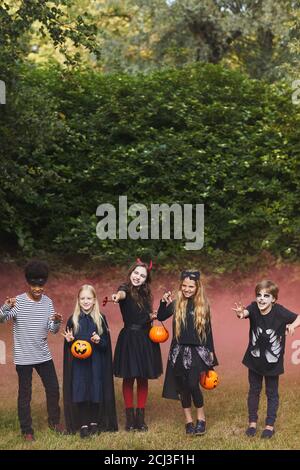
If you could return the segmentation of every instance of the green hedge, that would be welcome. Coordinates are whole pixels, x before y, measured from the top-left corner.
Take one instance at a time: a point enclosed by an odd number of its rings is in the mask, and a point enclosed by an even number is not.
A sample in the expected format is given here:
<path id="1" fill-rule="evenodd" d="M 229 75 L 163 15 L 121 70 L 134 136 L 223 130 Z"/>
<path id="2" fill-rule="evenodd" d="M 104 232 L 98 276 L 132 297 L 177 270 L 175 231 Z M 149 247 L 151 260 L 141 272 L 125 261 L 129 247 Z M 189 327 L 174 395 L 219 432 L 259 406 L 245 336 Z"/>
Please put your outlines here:
<path id="1" fill-rule="evenodd" d="M 1 242 L 11 250 L 18 250 L 28 256 L 38 252 L 72 256 L 80 254 L 87 259 L 123 262 L 136 255 L 153 257 L 162 264 L 200 255 L 213 260 L 222 270 L 225 264 L 259 256 L 266 251 L 277 257 L 294 260 L 299 257 L 300 234 L 299 203 L 300 198 L 299 167 L 300 120 L 299 108 L 291 102 L 291 90 L 285 85 L 271 85 L 252 80 L 241 74 L 216 66 L 199 65 L 178 70 L 166 70 L 148 75 L 101 75 L 90 71 L 66 73 L 57 68 L 22 68 L 7 85 L 7 105 L 0 107 L 0 157 L 2 172 L 0 192 L 1 222 Z M 171 240 L 117 241 L 100 241 L 96 236 L 96 207 L 103 202 L 117 203 L 118 195 L 128 195 L 128 203 L 205 203 L 205 244 L 200 253 L 185 252 L 184 242 Z"/>

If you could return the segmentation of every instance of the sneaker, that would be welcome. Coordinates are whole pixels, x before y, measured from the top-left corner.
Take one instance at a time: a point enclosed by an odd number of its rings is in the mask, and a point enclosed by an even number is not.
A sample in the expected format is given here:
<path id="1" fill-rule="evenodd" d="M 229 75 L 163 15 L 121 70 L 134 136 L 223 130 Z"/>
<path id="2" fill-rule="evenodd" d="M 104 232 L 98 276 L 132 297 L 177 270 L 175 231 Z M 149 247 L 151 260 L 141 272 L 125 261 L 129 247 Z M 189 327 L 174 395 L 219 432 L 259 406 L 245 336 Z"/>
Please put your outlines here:
<path id="1" fill-rule="evenodd" d="M 29 433 L 28 434 L 24 433 L 23 436 L 24 441 L 28 442 L 32 442 L 35 441 L 35 438 L 33 434 Z"/>
<path id="2" fill-rule="evenodd" d="M 80 436 L 81 438 L 85 438 L 89 437 L 89 430 L 88 426 L 82 426 L 80 429 Z"/>
<path id="3" fill-rule="evenodd" d="M 67 431 L 61 423 L 58 423 L 54 425 L 50 425 L 49 428 L 55 432 L 59 434 L 66 435 L 67 433 Z"/>
<path id="4" fill-rule="evenodd" d="M 245 434 L 249 437 L 254 437 L 256 435 L 256 431 L 257 431 L 256 427 L 252 426 L 249 426 L 245 432 Z"/>
<path id="5" fill-rule="evenodd" d="M 195 434 L 195 429 L 193 423 L 194 422 L 190 422 L 185 425 L 186 430 L 186 434 L 192 436 Z"/>
<path id="6" fill-rule="evenodd" d="M 95 435 L 99 433 L 99 431 L 98 424 L 94 423 L 91 423 L 89 426 L 89 434 L 91 435 Z"/>
<path id="7" fill-rule="evenodd" d="M 197 420 L 196 425 L 194 429 L 195 436 L 196 435 L 201 435 L 205 434 L 206 430 L 206 421 L 202 420 Z"/>
<path id="8" fill-rule="evenodd" d="M 261 438 L 270 439 L 274 435 L 275 431 L 274 429 L 272 430 L 268 429 L 264 429 L 261 435 Z"/>

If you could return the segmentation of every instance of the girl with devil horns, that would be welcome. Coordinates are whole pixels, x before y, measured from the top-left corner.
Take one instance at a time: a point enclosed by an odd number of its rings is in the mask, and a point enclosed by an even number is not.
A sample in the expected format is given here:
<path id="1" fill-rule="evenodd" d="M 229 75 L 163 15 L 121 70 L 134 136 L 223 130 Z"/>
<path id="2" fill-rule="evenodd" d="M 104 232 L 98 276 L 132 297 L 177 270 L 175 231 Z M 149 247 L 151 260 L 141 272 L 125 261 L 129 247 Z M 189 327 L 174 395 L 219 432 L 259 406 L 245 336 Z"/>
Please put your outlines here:
<path id="1" fill-rule="evenodd" d="M 143 262 L 138 258 L 134 264 L 129 270 L 126 282 L 119 287 L 116 294 L 111 295 L 114 303 L 119 303 L 122 316 L 124 322 L 124 326 L 119 335 L 116 346 L 114 360 L 114 372 L 115 376 L 123 378 L 123 394 L 126 411 L 126 424 L 125 429 L 128 431 L 136 430 L 141 431 L 147 431 L 148 427 L 145 423 L 145 407 L 147 399 L 148 389 L 148 379 L 154 379 L 158 377 L 162 374 L 162 362 L 160 348 L 159 344 L 152 342 L 149 337 L 149 331 L 151 327 L 152 319 L 152 296 L 150 288 L 152 263 L 150 260 L 149 265 Z M 137 404 L 136 413 L 134 413 L 133 396 L 133 388 L 135 379 L 137 383 Z"/>
<path id="2" fill-rule="evenodd" d="M 180 284 L 176 300 L 172 301 L 171 292 L 166 292 L 163 296 L 157 314 L 157 319 L 161 321 L 165 320 L 173 315 L 173 339 L 171 343 L 163 391 L 163 398 L 180 399 L 186 422 L 186 435 L 203 435 L 206 430 L 206 423 L 203 402 L 203 397 L 199 382 L 201 373 L 209 370 L 218 364 L 214 349 L 209 306 L 200 277 L 200 271 L 182 271 L 180 278 Z M 192 399 L 196 408 L 197 416 L 196 426 L 194 426 L 191 410 Z"/>
<path id="3" fill-rule="evenodd" d="M 79 290 L 73 315 L 69 319 L 66 326 L 66 330 L 63 335 L 65 339 L 64 346 L 64 360 L 63 383 L 65 421 L 68 432 L 73 433 L 80 429 L 80 436 L 84 438 L 102 431 L 114 431 L 118 430 L 117 423 L 113 378 L 111 341 L 108 326 L 105 318 L 101 313 L 94 288 L 89 285 L 83 285 Z M 78 340 L 82 342 L 78 347 Z M 86 351 L 81 348 L 86 347 Z"/>

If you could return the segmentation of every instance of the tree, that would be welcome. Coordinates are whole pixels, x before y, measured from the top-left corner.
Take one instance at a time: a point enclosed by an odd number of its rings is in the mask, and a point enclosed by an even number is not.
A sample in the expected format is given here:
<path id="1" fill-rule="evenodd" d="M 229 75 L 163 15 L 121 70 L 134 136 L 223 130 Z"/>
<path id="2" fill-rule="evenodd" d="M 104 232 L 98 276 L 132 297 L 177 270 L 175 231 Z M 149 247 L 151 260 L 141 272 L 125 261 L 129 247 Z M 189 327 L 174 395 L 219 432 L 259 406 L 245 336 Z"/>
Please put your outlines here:
<path id="1" fill-rule="evenodd" d="M 187 61 L 201 61 L 213 63 L 226 63 L 231 66 L 239 66 L 254 78 L 273 80 L 282 76 L 282 65 L 296 59 L 290 46 L 293 38 L 299 40 L 299 18 L 300 6 L 299 2 L 290 0 L 279 0 L 275 2 L 271 0 L 205 0 L 200 2 L 196 0 L 172 1 L 168 14 L 169 22 L 164 22 L 163 31 L 155 49 L 162 60 L 172 49 L 185 49 Z"/>
<path id="2" fill-rule="evenodd" d="M 0 58 L 2 67 L 17 63 L 26 57 L 30 51 L 30 38 L 32 34 L 45 38 L 57 48 L 64 57 L 67 64 L 75 65 L 79 59 L 79 54 L 75 50 L 81 46 L 99 56 L 100 51 L 95 40 L 97 30 L 96 26 L 92 22 L 88 21 L 88 14 L 84 14 L 71 18 L 69 14 L 69 8 L 73 5 L 73 0 L 52 0 L 51 2 L 44 0 L 20 0 L 16 2 L 11 0 L 6 0 L 0 4 L 0 43 L 1 47 Z"/>

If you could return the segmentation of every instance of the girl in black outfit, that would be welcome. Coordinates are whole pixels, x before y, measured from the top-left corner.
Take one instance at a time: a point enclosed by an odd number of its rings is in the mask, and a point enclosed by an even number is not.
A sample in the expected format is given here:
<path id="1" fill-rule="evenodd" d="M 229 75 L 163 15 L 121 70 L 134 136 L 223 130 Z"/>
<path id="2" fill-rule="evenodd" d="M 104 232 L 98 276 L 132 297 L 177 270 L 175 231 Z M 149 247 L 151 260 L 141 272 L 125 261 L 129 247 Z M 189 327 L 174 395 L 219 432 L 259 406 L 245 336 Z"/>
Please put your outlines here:
<path id="1" fill-rule="evenodd" d="M 180 399 L 186 420 L 186 434 L 191 435 L 203 435 L 206 430 L 206 424 L 203 403 L 203 397 L 200 387 L 200 374 L 211 369 L 218 364 L 214 349 L 209 306 L 200 277 L 199 271 L 183 271 L 176 301 L 172 301 L 170 292 L 165 293 L 161 301 L 157 316 L 158 320 L 165 320 L 173 315 L 173 337 L 170 349 L 163 391 L 163 398 Z M 192 398 L 197 412 L 197 422 L 194 428 L 191 410 L 191 402 Z"/>
<path id="2" fill-rule="evenodd" d="M 119 335 L 116 346 L 114 358 L 114 372 L 115 376 L 123 378 L 123 394 L 126 411 L 126 423 L 125 430 L 130 431 L 135 429 L 139 431 L 147 431 L 148 428 L 144 421 L 145 409 L 148 391 L 148 379 L 154 379 L 158 377 L 162 374 L 162 362 L 160 348 L 159 344 L 153 343 L 149 338 L 149 331 L 151 327 L 152 315 L 152 297 L 150 289 L 151 278 L 150 273 L 151 267 L 139 260 L 129 270 L 126 283 L 122 284 L 118 289 L 117 293 L 112 295 L 112 300 L 116 303 L 120 303 L 120 308 L 124 323 L 124 326 Z M 137 405 L 136 412 L 134 415 L 133 394 L 133 389 L 135 378 L 137 382 Z"/>
<path id="3" fill-rule="evenodd" d="M 80 428 L 80 436 L 84 438 L 102 431 L 114 431 L 118 430 L 117 423 L 113 378 L 111 341 L 107 323 L 105 318 L 100 312 L 95 290 L 91 285 L 83 285 L 79 291 L 74 313 L 68 320 L 64 334 L 65 339 L 64 348 L 64 379 L 63 384 L 65 420 L 68 433 L 74 433 Z M 74 358 L 71 353 L 71 347 L 74 341 L 79 339 L 89 341 L 92 347 L 92 355 L 85 359 Z"/>

